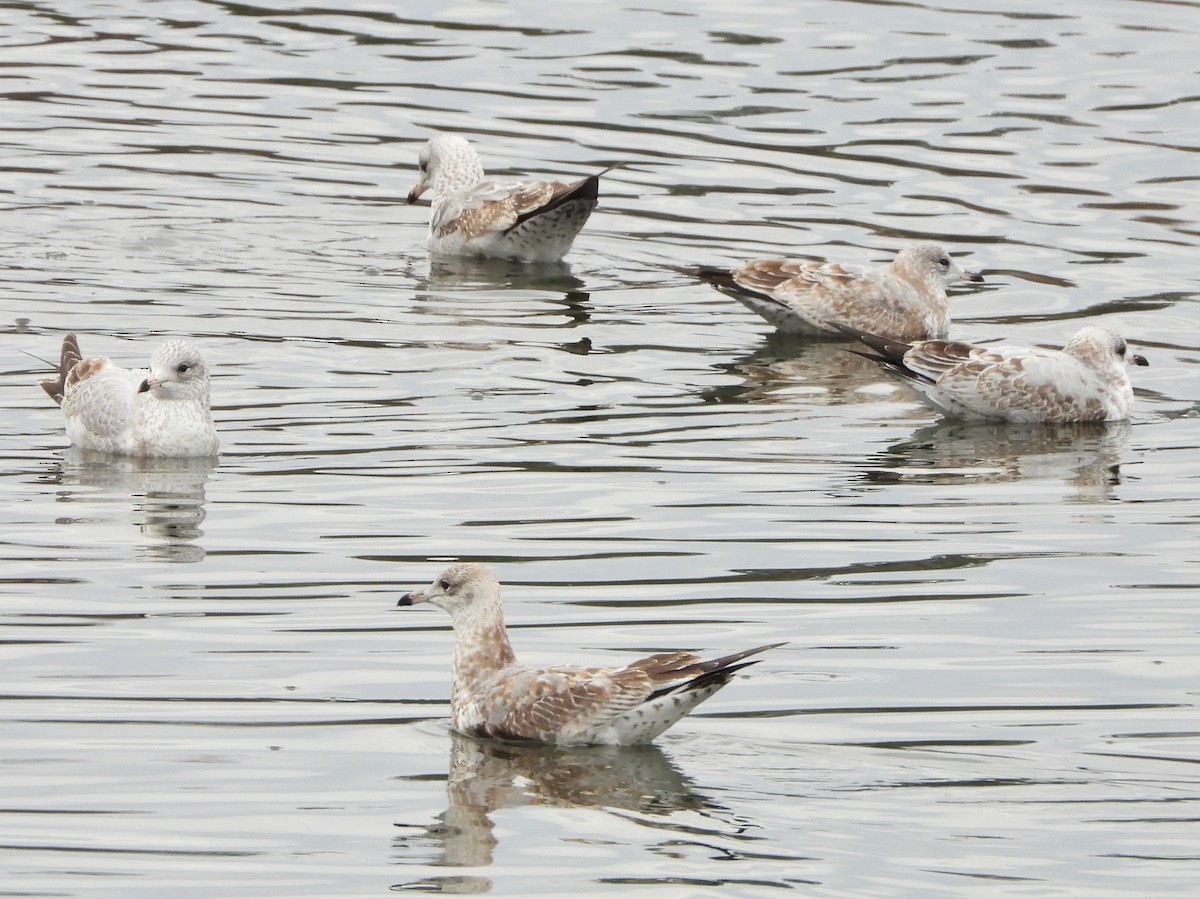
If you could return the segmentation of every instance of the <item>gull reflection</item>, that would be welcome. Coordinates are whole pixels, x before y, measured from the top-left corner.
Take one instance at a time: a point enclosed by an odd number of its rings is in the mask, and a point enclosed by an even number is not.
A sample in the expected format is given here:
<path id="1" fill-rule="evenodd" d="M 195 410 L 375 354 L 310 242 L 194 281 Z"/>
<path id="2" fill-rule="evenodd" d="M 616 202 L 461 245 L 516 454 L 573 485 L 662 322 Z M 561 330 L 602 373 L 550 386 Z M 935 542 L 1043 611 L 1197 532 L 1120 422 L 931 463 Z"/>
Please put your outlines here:
<path id="1" fill-rule="evenodd" d="M 666 815 L 681 810 L 718 809 L 717 805 L 696 791 L 691 783 L 655 745 L 572 748 L 487 742 L 453 734 L 447 783 L 447 807 L 432 827 L 404 827 L 411 831 L 396 838 L 398 853 L 409 858 L 418 854 L 425 863 L 450 867 L 489 866 L 497 844 L 491 815 L 498 810 L 529 806 L 578 807 L 619 809 L 647 815 Z M 486 878 L 457 876 L 427 879 L 403 888 L 457 893 L 486 891 L 491 885 Z"/>
<path id="2" fill-rule="evenodd" d="M 501 259 L 447 256 L 430 259 L 427 286 L 430 290 L 452 289 L 537 289 L 573 293 L 581 290 L 585 283 L 573 274 L 569 264 L 561 261 L 555 262 L 530 263 Z"/>
<path id="3" fill-rule="evenodd" d="M 120 518 L 128 519 L 146 540 L 142 550 L 148 556 L 174 562 L 196 562 L 204 558 L 204 549 L 197 541 L 204 533 L 201 526 L 205 518 L 205 487 L 215 468 L 215 460 L 208 458 L 163 458 L 145 459 L 119 457 L 70 446 L 59 468 L 50 475 L 58 486 L 56 502 L 79 505 L 74 514 L 59 518 L 60 524 L 110 522 Z"/>
<path id="4" fill-rule="evenodd" d="M 521 263 L 500 259 L 479 259 L 467 257 L 439 257 L 431 260 L 428 279 L 418 285 L 411 311 L 429 315 L 463 317 L 521 316 L 552 314 L 565 316 L 573 326 L 587 323 L 591 316 L 590 294 L 565 262 L 539 263 Z M 529 291 L 537 296 L 536 302 L 521 311 L 513 300 L 497 304 L 493 292 Z M 544 308 L 542 294 L 556 305 L 551 311 Z"/>
<path id="5" fill-rule="evenodd" d="M 877 365 L 849 351 L 847 341 L 774 334 L 770 336 L 758 350 L 726 365 L 743 383 L 715 388 L 705 392 L 705 398 L 713 402 L 743 402 L 761 404 L 794 402 L 797 392 L 819 405 L 877 402 L 882 398 L 879 389 L 864 392 L 862 388 L 882 386 L 884 393 L 909 402 L 913 396 L 905 387 L 888 383 L 881 375 Z"/>
<path id="6" fill-rule="evenodd" d="M 925 427 L 866 460 L 863 477 L 871 482 L 940 484 L 953 483 L 993 483 L 1033 479 L 1054 479 L 1073 489 L 1069 500 L 1082 503 L 1102 502 L 1111 499 L 1113 488 L 1121 483 L 1120 462 L 1129 445 L 1132 430 L 1128 421 L 1095 424 L 1019 426 L 1001 423 L 957 421 L 942 421 Z"/>

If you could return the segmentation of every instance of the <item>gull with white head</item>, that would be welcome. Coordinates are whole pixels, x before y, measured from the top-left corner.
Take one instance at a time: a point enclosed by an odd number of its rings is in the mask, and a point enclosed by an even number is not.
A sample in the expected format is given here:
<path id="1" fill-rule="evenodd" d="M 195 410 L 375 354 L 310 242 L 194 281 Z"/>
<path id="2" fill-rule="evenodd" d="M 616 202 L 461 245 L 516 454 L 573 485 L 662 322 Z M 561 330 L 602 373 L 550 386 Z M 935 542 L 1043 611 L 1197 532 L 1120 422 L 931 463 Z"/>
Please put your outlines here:
<path id="1" fill-rule="evenodd" d="M 901 250 L 887 269 L 852 264 L 775 258 L 748 261 L 729 269 L 707 265 L 683 270 L 736 299 L 783 332 L 810 335 L 836 335 L 832 321 L 901 341 L 943 337 L 948 333 L 951 317 L 946 288 L 960 281 L 982 282 L 982 274 L 962 269 L 939 244 L 920 243 Z"/>
<path id="2" fill-rule="evenodd" d="M 452 728 L 463 734 L 485 738 L 574 746 L 601 744 L 627 745 L 650 742 L 727 683 L 736 671 L 755 663 L 741 660 L 781 644 L 765 645 L 708 661 L 683 651 L 655 654 L 618 668 L 532 667 L 518 663 L 506 633 L 499 582 L 485 565 L 469 563 L 447 568 L 429 588 L 404 595 L 398 604 L 405 606 L 428 602 L 449 612 L 455 634 L 451 712 Z"/>
<path id="3" fill-rule="evenodd" d="M 1126 364 L 1148 366 L 1146 357 L 1130 352 L 1126 340 L 1108 329 L 1086 326 L 1075 334 L 1062 350 L 999 345 L 977 345 L 961 341 L 931 340 L 904 343 L 836 323 L 839 331 L 863 343 L 869 351 L 853 351 L 880 364 L 922 395 L 933 407 L 951 416 L 1028 423 L 1062 423 L 1116 421 L 1128 419 L 1134 397 Z"/>
<path id="4" fill-rule="evenodd" d="M 407 196 L 411 205 L 427 190 L 433 195 L 427 245 L 432 254 L 499 258 L 533 262 L 550 262 L 562 260 L 598 202 L 599 175 L 591 175 L 574 182 L 528 180 L 506 183 L 487 180 L 475 148 L 464 138 L 455 134 L 440 134 L 426 143 L 419 155 L 419 180 Z"/>
<path id="5" fill-rule="evenodd" d="M 189 457 L 216 456 L 220 443 L 211 416 L 208 366 L 199 350 L 189 343 L 175 340 L 160 345 L 153 353 L 149 370 L 129 370 L 118 367 L 105 357 L 82 358 L 75 334 L 68 334 L 63 341 L 57 378 L 38 381 L 43 390 L 61 406 L 66 422 L 67 435 L 71 443 L 82 448 L 135 457 Z"/>

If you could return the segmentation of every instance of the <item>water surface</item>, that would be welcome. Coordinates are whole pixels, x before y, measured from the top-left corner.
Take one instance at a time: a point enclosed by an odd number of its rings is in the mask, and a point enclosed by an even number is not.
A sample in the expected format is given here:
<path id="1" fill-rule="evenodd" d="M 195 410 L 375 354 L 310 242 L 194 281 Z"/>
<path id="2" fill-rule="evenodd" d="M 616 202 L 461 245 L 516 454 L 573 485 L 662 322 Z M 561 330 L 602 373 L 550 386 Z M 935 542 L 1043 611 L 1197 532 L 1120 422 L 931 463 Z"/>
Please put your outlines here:
<path id="1" fill-rule="evenodd" d="M 647 3 L 624 7 L 465 2 L 432 13 L 372 0 L 330 5 L 123 2 L 12 3 L 0 9 L 5 288 L 2 353 L 0 648 L 0 894 L 31 896 L 373 896 L 408 890 L 502 895 L 1129 896 L 1185 896 L 1200 876 L 1197 566 L 1200 320 L 1197 316 L 1196 3 L 803 4 Z M 1060 345 L 1085 321 L 1119 329 L 1152 363 L 1138 370 L 1135 420 L 1102 429 L 1021 429 L 947 423 L 840 345 L 781 338 L 749 311 L 668 267 L 776 254 L 877 263 L 916 239 L 940 240 L 988 279 L 954 299 L 958 336 Z M 437 610 L 392 608 L 454 558 L 489 562 L 505 584 L 514 643 L 528 661 L 610 663 L 670 647 L 714 651 L 789 640 L 651 747 L 577 752 L 478 745 L 447 733 L 449 623 Z M 112 461 L 65 449 L 60 415 L 35 384 L 68 330 L 91 352 L 138 364 L 166 336 L 189 336 L 209 357 L 224 451 L 218 463 Z M 403 206 L 420 144 L 440 128 L 471 136 L 494 174 L 572 176 L 605 168 L 602 203 L 563 267 L 430 263 L 423 248 L 427 209 Z"/>

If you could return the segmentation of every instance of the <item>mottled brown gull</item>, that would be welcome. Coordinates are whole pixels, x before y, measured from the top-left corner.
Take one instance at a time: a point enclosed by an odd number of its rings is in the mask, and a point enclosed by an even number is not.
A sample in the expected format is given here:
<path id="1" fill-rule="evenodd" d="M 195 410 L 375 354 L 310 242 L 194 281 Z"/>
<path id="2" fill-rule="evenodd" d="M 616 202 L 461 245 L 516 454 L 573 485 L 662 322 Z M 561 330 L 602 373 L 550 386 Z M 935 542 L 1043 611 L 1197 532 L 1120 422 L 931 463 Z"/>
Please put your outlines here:
<path id="1" fill-rule="evenodd" d="M 837 324 L 838 330 L 862 342 L 870 351 L 859 353 L 898 375 L 936 408 L 952 416 L 1030 423 L 1119 421 L 1129 417 L 1134 394 L 1128 377 L 1127 364 L 1149 365 L 1145 357 L 1130 352 L 1124 338 L 1106 329 L 1089 325 L 1075 334 L 1062 350 L 999 345 L 981 346 L 960 341 L 928 340 L 907 344 Z"/>
<path id="2" fill-rule="evenodd" d="M 555 181 L 529 180 L 505 183 L 484 179 L 484 171 L 474 148 L 465 138 L 454 134 L 439 134 L 425 145 L 419 155 L 419 180 L 407 197 L 411 205 L 427 190 L 433 194 L 427 246 L 434 255 L 458 255 L 512 259 L 530 262 L 553 262 L 563 258 L 597 204 L 599 175 L 592 175 L 571 183 Z"/>
<path id="3" fill-rule="evenodd" d="M 127 370 L 114 365 L 108 358 L 82 358 L 75 334 L 69 334 L 63 340 L 58 377 L 40 380 L 38 385 L 62 407 L 69 441 L 78 447 L 134 457 L 196 457 L 217 455 L 219 443 L 209 407 L 209 373 L 203 357 L 197 347 L 179 340 L 162 344 L 153 353 L 149 370 Z"/>
<path id="4" fill-rule="evenodd" d="M 940 245 L 920 243 L 902 250 L 886 269 L 832 262 L 820 263 L 794 259 L 761 259 L 745 262 L 731 269 L 705 266 L 685 270 L 746 305 L 782 332 L 813 335 L 836 335 L 831 320 L 899 341 L 945 337 L 951 320 L 946 288 L 959 281 L 983 281 L 981 274 L 961 268 Z"/>
<path id="5" fill-rule="evenodd" d="M 655 654 L 620 668 L 530 667 L 517 662 L 506 632 L 498 581 L 486 566 L 470 563 L 447 568 L 429 588 L 402 596 L 400 606 L 429 602 L 449 612 L 455 634 L 451 704 L 452 727 L 461 733 L 479 737 L 574 746 L 598 744 L 632 745 L 651 741 L 727 683 L 735 672 L 754 663 L 741 660 L 782 644 L 765 645 L 708 661 L 683 651 Z"/>

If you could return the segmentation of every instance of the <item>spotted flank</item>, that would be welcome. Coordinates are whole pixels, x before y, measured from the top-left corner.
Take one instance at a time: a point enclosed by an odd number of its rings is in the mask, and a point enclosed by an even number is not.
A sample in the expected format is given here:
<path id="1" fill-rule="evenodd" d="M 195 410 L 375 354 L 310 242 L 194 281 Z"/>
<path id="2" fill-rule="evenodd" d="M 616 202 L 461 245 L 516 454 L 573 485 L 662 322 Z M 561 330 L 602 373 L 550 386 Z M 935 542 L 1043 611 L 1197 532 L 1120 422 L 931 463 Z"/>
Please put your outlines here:
<path id="1" fill-rule="evenodd" d="M 408 203 L 413 203 L 428 190 L 432 195 L 427 247 L 433 255 L 501 258 L 532 262 L 557 262 L 567 253 L 598 202 L 599 177 L 595 174 L 573 182 L 530 180 L 508 183 L 486 180 L 475 148 L 460 135 L 442 134 L 427 142 L 419 156 L 419 181 L 408 194 Z"/>
<path id="2" fill-rule="evenodd" d="M 960 341 L 932 340 L 904 343 L 838 324 L 838 329 L 868 348 L 857 353 L 878 363 L 920 393 L 932 406 L 950 416 L 1022 422 L 1096 422 L 1128 419 L 1134 396 L 1126 365 L 1149 365 L 1144 356 L 1131 353 L 1124 338 L 1106 329 L 1092 326 L 1079 330 L 1062 350 L 997 345 L 983 346 Z"/>
<path id="3" fill-rule="evenodd" d="M 528 667 L 518 662 L 506 635 L 499 583 L 487 567 L 477 564 L 461 564 L 444 571 L 429 588 L 404 595 L 398 604 L 405 606 L 428 602 L 449 612 L 455 634 L 451 712 L 453 728 L 461 733 L 484 738 L 574 746 L 597 744 L 631 745 L 651 741 L 724 686 L 736 672 L 756 662 L 742 660 L 782 644 L 769 644 L 707 661 L 682 650 L 652 655 L 620 668 Z"/>

